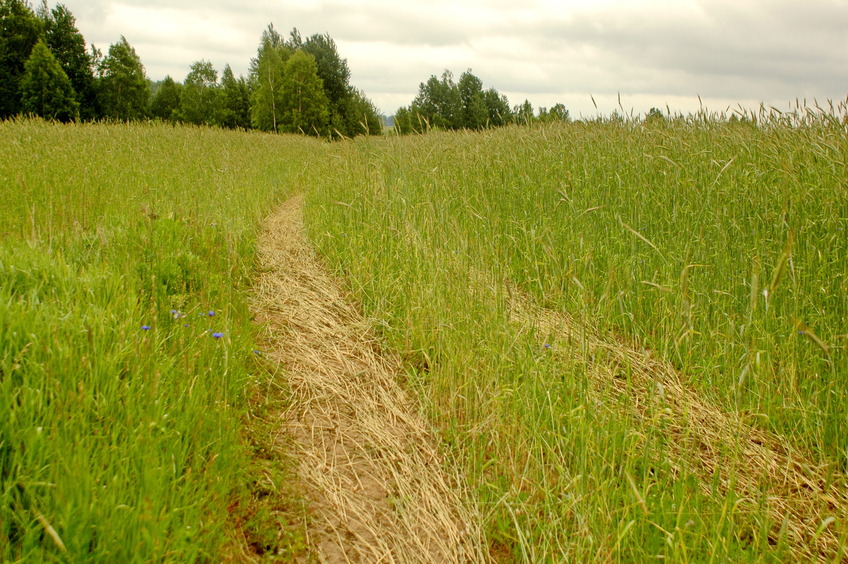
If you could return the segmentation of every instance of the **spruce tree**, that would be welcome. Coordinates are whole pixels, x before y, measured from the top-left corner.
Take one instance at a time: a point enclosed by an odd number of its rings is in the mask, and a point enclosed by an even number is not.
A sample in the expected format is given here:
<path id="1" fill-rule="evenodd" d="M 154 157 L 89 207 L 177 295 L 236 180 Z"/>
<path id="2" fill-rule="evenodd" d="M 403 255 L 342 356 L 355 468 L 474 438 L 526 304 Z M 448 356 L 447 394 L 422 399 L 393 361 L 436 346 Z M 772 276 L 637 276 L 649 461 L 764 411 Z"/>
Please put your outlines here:
<path id="1" fill-rule="evenodd" d="M 62 4 L 58 4 L 50 13 L 46 12 L 42 15 L 45 31 L 45 39 L 47 46 L 53 54 L 70 80 L 76 93 L 80 109 L 80 117 L 85 120 L 94 120 L 97 116 L 97 104 L 92 59 L 91 55 L 87 52 L 85 39 L 76 27 L 76 20 L 72 13 Z"/>
<path id="2" fill-rule="evenodd" d="M 21 106 L 23 112 L 48 119 L 66 122 L 77 119 L 79 115 L 79 105 L 70 80 L 51 52 L 43 41 L 39 41 L 34 47 L 31 55 L 25 64 L 25 71 L 21 83 Z"/>
<path id="3" fill-rule="evenodd" d="M 250 116 L 250 95 L 247 81 L 242 77 L 236 79 L 229 65 L 226 65 L 221 77 L 221 104 L 220 125 L 224 127 L 249 129 L 251 125 Z"/>
<path id="4" fill-rule="evenodd" d="M 17 114 L 21 111 L 20 84 L 25 71 L 24 66 L 37 42 L 43 37 L 43 24 L 36 16 L 28 4 L 22 0 L 0 0 L 0 120 Z"/>

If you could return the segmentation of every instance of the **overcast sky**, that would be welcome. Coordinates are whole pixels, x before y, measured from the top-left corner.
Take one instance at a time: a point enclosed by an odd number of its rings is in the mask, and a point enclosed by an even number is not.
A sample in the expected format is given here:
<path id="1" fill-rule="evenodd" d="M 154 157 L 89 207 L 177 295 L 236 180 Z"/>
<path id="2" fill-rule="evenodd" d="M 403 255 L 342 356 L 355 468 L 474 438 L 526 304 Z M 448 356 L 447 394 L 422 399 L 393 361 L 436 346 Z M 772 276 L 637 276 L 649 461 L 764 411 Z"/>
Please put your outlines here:
<path id="1" fill-rule="evenodd" d="M 62 0 L 72 12 L 85 39 L 105 52 L 123 34 L 140 55 L 149 78 L 183 80 L 192 62 L 206 58 L 220 71 L 228 62 L 236 75 L 245 74 L 263 31 L 270 22 L 285 36 L 295 26 L 303 36 L 328 32 L 351 68 L 351 84 L 365 91 L 383 113 L 390 114 L 413 99 L 421 82 L 450 68 L 456 78 L 469 67 L 488 86 L 506 94 L 514 106 L 528 98 L 536 108 L 563 102 L 574 117 L 607 114 L 618 108 L 619 93 L 624 112 L 646 112 L 652 107 L 686 112 L 698 110 L 699 97 L 710 110 L 758 106 L 761 101 L 784 110 L 797 99 L 844 100 L 848 94 L 848 0 L 264 0 Z"/>

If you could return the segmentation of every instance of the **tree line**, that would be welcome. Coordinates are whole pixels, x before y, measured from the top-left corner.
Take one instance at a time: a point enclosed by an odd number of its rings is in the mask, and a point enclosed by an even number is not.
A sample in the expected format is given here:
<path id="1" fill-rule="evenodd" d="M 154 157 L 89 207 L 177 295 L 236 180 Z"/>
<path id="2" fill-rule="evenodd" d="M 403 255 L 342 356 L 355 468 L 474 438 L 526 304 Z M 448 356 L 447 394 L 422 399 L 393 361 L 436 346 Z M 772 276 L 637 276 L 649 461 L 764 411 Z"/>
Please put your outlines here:
<path id="1" fill-rule="evenodd" d="M 541 107 L 537 114 L 528 100 L 511 108 L 508 98 L 493 88 L 484 90 L 482 81 L 468 69 L 455 83 L 452 72 L 446 69 L 440 79 L 434 75 L 420 85 L 418 94 L 409 106 L 399 108 L 394 117 L 395 130 L 400 134 L 422 133 L 432 129 L 469 129 L 476 130 L 513 124 L 527 124 L 538 121 L 568 121 L 571 116 L 563 104 L 557 104 L 550 108 Z"/>
<path id="2" fill-rule="evenodd" d="M 0 120 L 19 115 L 32 115 L 59 121 L 127 120 L 158 119 L 164 121 L 335 137 L 381 132 L 382 122 L 375 107 L 363 92 L 350 85 L 350 71 L 329 34 L 316 34 L 304 39 L 295 28 L 285 39 L 270 25 L 262 34 L 256 57 L 251 60 L 248 75 L 236 78 L 228 64 L 220 75 L 209 61 L 201 60 L 193 63 L 183 83 L 168 76 L 160 82 L 151 82 L 136 51 L 123 36 L 109 48 L 106 56 L 92 45 L 89 50 L 72 13 L 61 3 L 50 11 L 45 0 L 35 11 L 26 0 L 0 0 Z"/>

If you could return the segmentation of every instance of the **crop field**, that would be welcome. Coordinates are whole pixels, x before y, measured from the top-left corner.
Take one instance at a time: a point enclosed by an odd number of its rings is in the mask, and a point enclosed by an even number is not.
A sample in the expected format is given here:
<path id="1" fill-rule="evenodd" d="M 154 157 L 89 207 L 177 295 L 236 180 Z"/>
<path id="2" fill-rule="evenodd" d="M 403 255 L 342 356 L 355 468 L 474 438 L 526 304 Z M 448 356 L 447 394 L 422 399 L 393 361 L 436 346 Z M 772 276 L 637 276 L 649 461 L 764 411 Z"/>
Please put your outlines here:
<path id="1" fill-rule="evenodd" d="M 264 217 L 292 194 L 304 193 L 306 229 L 317 253 L 348 290 L 385 347 L 403 358 L 406 381 L 440 440 L 446 463 L 461 477 L 482 524 L 489 556 L 495 561 L 775 561 L 848 557 L 848 133 L 844 106 L 785 115 L 765 112 L 739 120 L 707 115 L 644 121 L 616 118 L 466 132 L 361 138 L 333 143 L 299 137 L 159 125 L 55 125 L 35 120 L 0 123 L 0 498 L 0 556 L 5 561 L 216 561 L 260 544 L 281 558 L 302 549 L 303 535 L 287 531 L 284 506 L 300 503 L 283 486 L 289 470 L 273 475 L 263 494 L 286 501 L 271 509 L 255 506 L 256 488 L 270 473 L 254 434 L 256 393 L 281 377 L 268 363 L 247 306 L 256 270 L 254 247 Z"/>

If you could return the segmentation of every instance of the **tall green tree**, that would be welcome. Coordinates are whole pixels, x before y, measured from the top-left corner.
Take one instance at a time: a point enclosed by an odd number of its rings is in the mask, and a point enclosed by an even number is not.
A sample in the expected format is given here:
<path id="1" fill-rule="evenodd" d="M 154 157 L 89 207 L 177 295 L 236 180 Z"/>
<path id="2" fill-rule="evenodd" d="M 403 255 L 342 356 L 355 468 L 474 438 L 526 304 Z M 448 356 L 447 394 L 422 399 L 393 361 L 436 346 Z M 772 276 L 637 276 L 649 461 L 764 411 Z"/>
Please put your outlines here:
<path id="1" fill-rule="evenodd" d="M 359 90 L 349 85 L 350 73 L 346 60 L 340 56 L 336 44 L 328 34 L 316 34 L 304 39 L 296 28 L 292 29 L 286 41 L 270 24 L 263 33 L 257 55 L 252 61 L 246 83 L 250 93 L 250 113 L 252 126 L 269 131 L 290 131 L 293 111 L 297 114 L 299 110 L 282 90 L 283 82 L 292 85 L 291 77 L 287 77 L 286 67 L 291 57 L 299 51 L 311 57 L 323 91 L 327 117 L 318 120 L 324 122 L 322 134 L 352 136 L 382 130 L 382 122 L 372 102 Z M 239 100 L 240 86 L 236 87 L 237 80 L 228 87 L 227 100 Z M 312 102 L 306 102 L 303 108 L 316 107 Z M 282 111 L 283 107 L 288 114 L 284 117 Z"/>
<path id="2" fill-rule="evenodd" d="M 242 77 L 236 79 L 230 66 L 226 65 L 222 74 L 221 83 L 221 104 L 220 125 L 224 127 L 248 129 L 251 127 L 250 110 L 250 94 L 247 81 Z"/>
<path id="3" fill-rule="evenodd" d="M 219 87 L 217 79 L 217 72 L 209 61 L 201 60 L 192 64 L 184 82 L 181 97 L 181 116 L 184 122 L 199 125 L 213 125 L 218 124 L 221 104 Z"/>
<path id="4" fill-rule="evenodd" d="M 412 104 L 412 109 L 418 112 L 423 119 L 432 127 L 443 129 L 455 129 L 461 126 L 461 100 L 459 91 L 453 80 L 453 75 L 449 70 L 445 70 L 440 81 L 434 74 L 426 83 L 420 83 L 419 92 Z"/>
<path id="5" fill-rule="evenodd" d="M 378 135 L 382 133 L 383 126 L 383 122 L 376 108 L 371 100 L 360 90 L 350 87 L 347 101 L 343 109 L 348 124 L 344 135 L 353 136 L 364 134 L 371 135 Z"/>
<path id="6" fill-rule="evenodd" d="M 569 111 L 566 108 L 563 103 L 557 103 L 549 109 L 542 107 L 539 108 L 538 119 L 542 122 L 546 122 L 569 121 L 570 117 Z"/>
<path id="7" fill-rule="evenodd" d="M 514 113 L 516 123 L 527 125 L 531 123 L 535 120 L 533 107 L 529 100 L 525 100 L 523 104 L 515 106 Z"/>
<path id="8" fill-rule="evenodd" d="M 279 132 L 283 109 L 283 95 L 282 86 L 285 63 L 291 55 L 291 50 L 285 43 L 272 24 L 263 32 L 256 58 L 251 62 L 250 81 L 252 87 L 251 102 L 251 122 L 255 128 L 266 131 Z"/>
<path id="9" fill-rule="evenodd" d="M 164 121 L 176 122 L 181 120 L 180 110 L 181 106 L 182 85 L 174 81 L 170 76 L 166 76 L 153 97 L 151 101 L 151 115 Z"/>
<path id="10" fill-rule="evenodd" d="M 399 134 L 426 133 L 430 125 L 425 116 L 422 115 L 418 108 L 417 109 L 414 104 L 408 107 L 401 107 L 396 111 L 395 120 L 395 129 Z"/>
<path id="11" fill-rule="evenodd" d="M 103 116 L 111 119 L 126 120 L 140 119 L 148 116 L 150 95 L 149 86 L 142 63 L 134 48 L 127 42 L 126 38 L 122 36 L 119 42 L 110 46 L 108 54 L 100 64 L 100 102 Z"/>
<path id="12" fill-rule="evenodd" d="M 356 93 L 350 86 L 350 72 L 346 59 L 342 58 L 338 52 L 335 42 L 328 34 L 315 34 L 305 40 L 300 47 L 303 51 L 313 56 L 316 62 L 317 74 L 321 78 L 325 95 L 328 101 L 329 116 L 331 128 L 347 136 L 352 136 L 361 130 L 360 124 L 362 117 L 357 115 L 358 111 Z M 298 35 L 295 29 L 292 34 L 293 42 Z"/>
<path id="13" fill-rule="evenodd" d="M 414 122 L 415 116 L 410 108 L 405 106 L 397 109 L 394 116 L 394 128 L 396 133 L 403 135 L 411 134 L 418 130 L 414 127 Z"/>
<path id="14" fill-rule="evenodd" d="M 297 50 L 288 60 L 285 65 L 281 85 L 282 110 L 280 123 L 284 132 L 300 132 L 312 135 L 326 135 L 329 119 L 328 101 L 324 91 L 322 82 L 317 73 L 317 67 L 314 57 L 301 50 Z"/>
<path id="15" fill-rule="evenodd" d="M 40 40 L 32 50 L 32 54 L 25 63 L 25 70 L 21 83 L 21 107 L 24 112 L 42 117 L 46 119 L 57 120 L 65 122 L 74 120 L 79 117 L 79 106 L 71 81 L 44 42 Z"/>
<path id="16" fill-rule="evenodd" d="M 469 129 L 480 129 L 487 126 L 488 118 L 488 113 L 483 93 L 482 82 L 479 78 L 472 74 L 470 69 L 461 75 L 460 79 L 457 85 L 461 106 L 461 115 L 460 126 Z"/>
<path id="17" fill-rule="evenodd" d="M 513 122 L 513 116 L 509 101 L 506 96 L 501 94 L 494 88 L 490 88 L 484 92 L 483 97 L 488 116 L 488 124 L 492 127 L 497 127 L 506 125 Z"/>
<path id="18" fill-rule="evenodd" d="M 20 84 L 25 71 L 25 64 L 39 40 L 43 38 L 43 25 L 28 3 L 23 0 L 0 0 L 0 120 L 18 114 L 21 110 Z"/>
<path id="19" fill-rule="evenodd" d="M 41 11 L 41 15 L 45 31 L 45 38 L 47 46 L 53 54 L 70 80 L 75 91 L 80 108 L 80 117 L 85 120 L 92 120 L 96 118 L 98 113 L 94 74 L 92 58 L 86 48 L 86 43 L 84 38 L 77 28 L 75 18 L 68 8 L 59 3 L 51 12 L 47 11 L 45 3 Z"/>
<path id="20" fill-rule="evenodd" d="M 398 133 L 405 134 L 416 132 L 421 133 L 431 128 L 448 129 L 457 129 L 461 128 L 476 129 L 501 126 L 515 122 L 515 116 L 506 97 L 493 88 L 484 91 L 482 81 L 472 73 L 470 69 L 462 74 L 458 83 L 454 83 L 453 76 L 449 70 L 445 70 L 440 80 L 434 75 L 425 83 L 420 84 L 418 93 L 410 106 L 401 108 L 397 111 L 395 119 L 395 128 Z M 532 119 L 532 106 L 529 113 Z"/>

